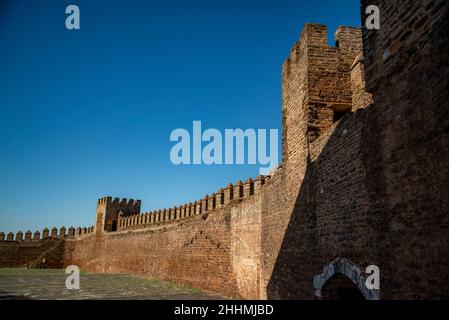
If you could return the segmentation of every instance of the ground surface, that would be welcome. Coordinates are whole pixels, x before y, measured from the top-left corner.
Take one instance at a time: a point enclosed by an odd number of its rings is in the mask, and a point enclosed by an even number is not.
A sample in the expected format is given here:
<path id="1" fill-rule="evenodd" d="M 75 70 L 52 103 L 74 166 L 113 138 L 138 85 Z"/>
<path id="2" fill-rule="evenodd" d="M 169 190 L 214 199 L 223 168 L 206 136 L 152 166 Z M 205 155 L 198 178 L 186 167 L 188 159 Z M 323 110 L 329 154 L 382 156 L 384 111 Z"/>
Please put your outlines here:
<path id="1" fill-rule="evenodd" d="M 81 273 L 80 278 L 80 290 L 68 290 L 65 285 L 66 280 L 69 274 L 65 274 L 65 270 L 43 269 L 0 269 L 0 299 L 160 299 L 164 300 L 175 299 L 220 299 L 220 297 L 211 295 L 192 288 L 172 285 L 168 283 L 154 280 L 148 280 L 133 276 L 127 275 L 93 274 L 85 273 Z"/>

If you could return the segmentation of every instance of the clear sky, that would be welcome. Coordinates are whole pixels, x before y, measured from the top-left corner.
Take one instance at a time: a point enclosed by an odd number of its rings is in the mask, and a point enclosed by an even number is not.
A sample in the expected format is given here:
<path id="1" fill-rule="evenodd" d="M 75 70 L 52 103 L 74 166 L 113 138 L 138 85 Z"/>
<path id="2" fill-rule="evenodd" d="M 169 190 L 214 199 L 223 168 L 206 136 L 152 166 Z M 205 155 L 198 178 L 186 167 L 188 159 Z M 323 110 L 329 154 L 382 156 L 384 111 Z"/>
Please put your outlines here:
<path id="1" fill-rule="evenodd" d="M 0 0 L 0 231 L 37 230 L 47 227 L 94 225 L 96 198 L 107 196 L 141 199 L 143 211 L 169 207 L 200 199 L 231 182 L 257 176 L 259 165 L 175 166 L 170 161 L 170 150 L 174 143 L 169 141 L 170 133 L 177 128 L 191 129 L 193 120 L 201 120 L 204 128 L 281 129 L 281 66 L 306 21 L 328 24 L 330 44 L 338 25 L 360 26 L 359 0 L 267 1 L 158 1 L 116 0 L 112 1 L 68 0 Z M 65 28 L 65 7 L 71 4 L 79 5 L 81 13 L 81 30 L 70 31 Z"/>

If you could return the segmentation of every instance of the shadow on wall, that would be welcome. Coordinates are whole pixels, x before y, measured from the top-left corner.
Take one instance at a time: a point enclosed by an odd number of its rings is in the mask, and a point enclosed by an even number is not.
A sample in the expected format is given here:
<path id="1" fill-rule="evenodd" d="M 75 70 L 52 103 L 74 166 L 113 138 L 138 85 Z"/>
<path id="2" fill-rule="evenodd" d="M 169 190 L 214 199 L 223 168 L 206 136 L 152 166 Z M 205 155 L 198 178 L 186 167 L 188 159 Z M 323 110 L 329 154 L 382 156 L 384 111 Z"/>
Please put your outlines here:
<path id="1" fill-rule="evenodd" d="M 372 264 L 386 266 L 384 251 L 380 245 L 386 216 L 381 214 L 383 204 L 375 202 L 385 198 L 381 147 L 379 137 L 369 132 L 381 133 L 375 120 L 372 109 L 362 109 L 353 114 L 345 116 L 335 125 L 322 150 L 318 150 L 319 155 L 314 157 L 315 142 L 311 142 L 311 150 L 308 156 L 305 176 L 295 201 L 295 205 L 267 288 L 269 299 L 315 299 L 314 276 L 322 273 L 324 267 L 336 258 L 341 257 L 365 267 Z M 340 297 L 358 296 L 361 292 L 344 290 L 348 283 L 344 281 L 339 282 L 345 286 L 340 289 L 334 286 L 333 292 L 346 293 Z M 338 298 L 333 293 L 332 298 Z"/>
<path id="2" fill-rule="evenodd" d="M 449 283 L 448 256 L 449 239 L 448 202 L 448 186 L 441 175 L 449 166 L 449 160 L 442 161 L 444 154 L 449 155 L 449 135 L 444 130 L 443 122 L 433 129 L 432 138 L 413 134 L 413 119 L 420 116 L 420 110 L 411 104 L 401 123 L 391 126 L 387 125 L 386 114 L 373 105 L 366 109 L 345 117 L 337 125 L 325 146 L 315 161 L 309 154 L 305 177 L 296 199 L 294 208 L 267 289 L 269 299 L 314 298 L 313 276 L 320 274 L 328 263 L 339 257 L 345 258 L 365 268 L 369 265 L 378 265 L 381 272 L 381 297 L 388 298 L 449 298 L 449 290 L 440 283 Z M 434 110 L 436 116 L 443 120 L 444 110 Z M 403 127 L 409 127 L 408 134 L 404 134 Z M 430 104 L 420 104 L 423 108 Z"/>
<path id="3" fill-rule="evenodd" d="M 323 147 L 317 146 L 319 138 L 310 144 L 306 173 L 296 200 L 267 288 L 267 298 L 272 299 L 315 299 L 314 276 L 321 274 L 325 266 L 338 257 L 344 258 L 361 267 L 362 272 L 369 265 L 377 265 L 380 269 L 380 299 L 448 299 L 449 266 L 449 196 L 449 140 L 448 73 L 449 39 L 446 31 L 449 26 L 447 3 L 436 8 L 426 9 L 421 2 L 414 4 L 417 14 L 426 10 L 439 10 L 439 19 L 429 20 L 432 25 L 419 29 L 416 18 L 412 24 L 403 23 L 397 31 L 397 37 L 413 28 L 408 38 L 399 38 L 400 49 L 387 61 L 382 61 L 382 43 L 388 40 L 394 44 L 396 39 L 389 39 L 390 34 L 364 35 L 364 48 L 370 73 L 366 78 L 368 90 L 373 94 L 375 104 L 345 116 L 335 124 Z M 333 282 L 333 300 L 349 296 L 341 294 L 337 282 Z M 396 21 L 389 16 L 385 31 L 389 33 L 388 24 Z M 349 288 L 348 283 L 340 279 L 345 288 Z M 401 13 L 401 9 L 388 11 Z M 388 1 L 378 0 L 381 5 Z"/>

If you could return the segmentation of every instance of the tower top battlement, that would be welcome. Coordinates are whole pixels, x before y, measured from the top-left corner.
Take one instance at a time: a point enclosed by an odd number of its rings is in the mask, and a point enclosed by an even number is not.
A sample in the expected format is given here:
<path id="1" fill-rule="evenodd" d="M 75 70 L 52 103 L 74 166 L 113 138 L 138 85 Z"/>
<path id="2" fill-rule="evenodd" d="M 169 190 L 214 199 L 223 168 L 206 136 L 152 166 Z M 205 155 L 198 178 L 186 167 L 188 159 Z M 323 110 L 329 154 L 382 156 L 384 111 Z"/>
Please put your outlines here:
<path id="1" fill-rule="evenodd" d="M 305 147 L 308 142 L 312 142 L 324 132 L 332 128 L 334 123 L 340 119 L 344 114 L 352 112 L 352 96 L 351 67 L 356 57 L 363 49 L 361 28 L 341 26 L 335 31 L 335 46 L 328 45 L 328 29 L 326 25 L 314 23 L 306 23 L 301 31 L 299 42 L 296 42 L 283 66 L 282 86 L 283 104 L 283 123 L 282 127 L 283 137 L 283 161 L 292 168 L 297 168 L 299 163 L 305 159 L 307 151 Z"/>
<path id="2" fill-rule="evenodd" d="M 137 214 L 139 214 L 141 209 L 141 200 L 137 200 L 124 198 L 113 198 L 109 196 L 101 198 L 97 200 L 96 220 L 96 229 L 98 232 L 109 231 L 117 231 L 118 216 L 121 211 L 123 216 L 127 216 Z"/>
<path id="3" fill-rule="evenodd" d="M 119 197 L 112 198 L 111 196 L 107 196 L 101 198 L 97 200 L 97 207 L 107 205 L 105 206 L 118 205 L 130 208 L 135 208 L 141 205 L 141 200 L 137 200 L 124 198 L 117 198 Z"/>

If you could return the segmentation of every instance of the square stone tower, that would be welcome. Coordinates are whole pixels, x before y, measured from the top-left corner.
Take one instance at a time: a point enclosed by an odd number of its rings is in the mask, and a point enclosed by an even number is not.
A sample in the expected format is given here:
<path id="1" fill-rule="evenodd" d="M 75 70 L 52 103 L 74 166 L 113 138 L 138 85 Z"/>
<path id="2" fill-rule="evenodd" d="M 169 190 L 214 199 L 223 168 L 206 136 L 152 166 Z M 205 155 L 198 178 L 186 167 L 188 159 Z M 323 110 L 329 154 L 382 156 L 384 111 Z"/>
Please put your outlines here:
<path id="1" fill-rule="evenodd" d="M 326 25 L 308 23 L 304 27 L 300 39 L 291 50 L 290 56 L 283 65 L 282 89 L 283 103 L 282 113 L 283 117 L 283 158 L 285 163 L 295 165 L 299 153 L 307 145 L 307 141 L 313 141 L 324 131 L 329 128 L 346 113 L 351 112 L 352 101 L 351 78 L 351 67 L 356 57 L 362 50 L 362 29 L 342 26 L 335 32 L 335 47 L 329 46 L 327 42 L 328 34 Z"/>
<path id="2" fill-rule="evenodd" d="M 298 189 L 302 182 L 306 171 L 308 150 L 309 143 L 314 141 L 324 132 L 332 128 L 334 123 L 352 110 L 351 68 L 356 58 L 362 51 L 362 32 L 360 28 L 340 26 L 335 34 L 335 46 L 328 45 L 328 35 L 327 26 L 320 24 L 306 23 L 301 33 L 300 41 L 295 44 L 291 50 L 290 57 L 284 62 L 282 72 L 282 142 L 283 162 L 288 186 L 287 191 L 291 197 L 296 197 Z"/>
<path id="3" fill-rule="evenodd" d="M 105 232 L 117 231 L 118 216 L 120 212 L 125 216 L 134 215 L 140 213 L 141 205 L 141 200 L 137 200 L 122 198 L 124 199 L 115 198 L 112 201 L 112 197 L 104 197 L 97 200 L 96 217 L 96 231 L 100 233 Z"/>

